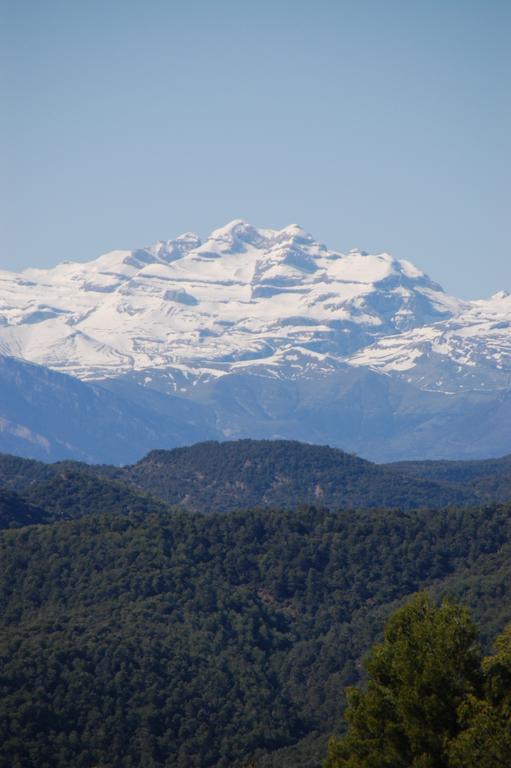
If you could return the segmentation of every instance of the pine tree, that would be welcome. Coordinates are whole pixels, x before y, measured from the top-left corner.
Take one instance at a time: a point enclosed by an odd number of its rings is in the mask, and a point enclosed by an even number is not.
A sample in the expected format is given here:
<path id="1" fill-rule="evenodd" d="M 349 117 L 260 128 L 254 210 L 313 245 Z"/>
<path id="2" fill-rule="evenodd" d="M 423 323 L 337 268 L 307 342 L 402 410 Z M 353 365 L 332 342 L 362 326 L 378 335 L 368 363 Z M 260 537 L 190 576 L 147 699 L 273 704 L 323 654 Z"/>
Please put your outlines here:
<path id="1" fill-rule="evenodd" d="M 472 695 L 461 705 L 459 713 L 464 728 L 451 745 L 449 751 L 451 768 L 508 768 L 511 764 L 511 625 L 496 639 L 496 654 L 483 660 L 484 686 L 484 698 Z"/>
<path id="2" fill-rule="evenodd" d="M 348 730 L 345 737 L 331 740 L 325 768 L 448 768 L 448 744 L 459 732 L 458 709 L 469 694 L 478 695 L 481 683 L 481 660 L 476 629 L 466 609 L 445 602 L 437 608 L 426 594 L 421 593 L 391 617 L 385 628 L 384 641 L 374 647 L 366 664 L 369 681 L 366 691 L 349 689 L 346 716 Z"/>

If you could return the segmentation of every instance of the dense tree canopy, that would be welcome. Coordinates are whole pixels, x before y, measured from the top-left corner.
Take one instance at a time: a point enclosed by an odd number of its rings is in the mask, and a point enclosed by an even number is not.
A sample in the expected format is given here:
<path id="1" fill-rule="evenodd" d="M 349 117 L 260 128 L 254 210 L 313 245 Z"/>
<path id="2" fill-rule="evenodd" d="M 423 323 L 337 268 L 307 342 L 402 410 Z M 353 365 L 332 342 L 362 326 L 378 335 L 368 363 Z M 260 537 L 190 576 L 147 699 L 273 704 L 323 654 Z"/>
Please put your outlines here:
<path id="1" fill-rule="evenodd" d="M 511 620 L 511 509 L 503 504 L 478 509 L 406 513 L 381 510 L 333 513 L 306 507 L 296 511 L 245 511 L 214 517 L 144 508 L 144 501 L 133 511 L 87 514 L 75 520 L 0 532 L 0 768 L 41 768 L 153 766 L 238 768 L 251 761 L 264 768 L 318 768 L 322 763 L 327 739 L 341 721 L 344 688 L 358 682 L 360 657 L 380 635 L 384 619 L 411 593 L 428 585 L 438 593 L 445 589 L 472 604 L 487 636 Z M 94 498 L 98 504 L 115 497 L 115 488 L 108 485 Z M 79 483 L 74 503 L 83 504 Z"/>

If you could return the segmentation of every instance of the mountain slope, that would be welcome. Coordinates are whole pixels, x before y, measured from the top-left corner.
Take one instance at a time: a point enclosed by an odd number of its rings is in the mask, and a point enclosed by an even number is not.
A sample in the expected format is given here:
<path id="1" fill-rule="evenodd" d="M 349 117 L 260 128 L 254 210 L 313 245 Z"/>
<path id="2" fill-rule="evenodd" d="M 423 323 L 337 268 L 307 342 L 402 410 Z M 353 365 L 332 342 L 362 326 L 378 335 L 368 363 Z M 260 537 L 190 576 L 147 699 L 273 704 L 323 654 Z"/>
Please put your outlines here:
<path id="1" fill-rule="evenodd" d="M 154 498 L 133 488 L 122 482 L 85 471 L 68 468 L 47 481 L 34 484 L 22 494 L 24 499 L 43 508 L 45 513 L 45 522 L 74 519 L 86 516 L 95 516 L 111 511 L 127 515 L 136 514 L 143 515 L 168 513 L 168 506 Z"/>
<path id="2" fill-rule="evenodd" d="M 511 387 L 511 295 L 503 291 L 488 299 L 467 303 L 455 316 L 438 322 L 407 330 L 398 335 L 383 336 L 372 344 L 350 357 L 350 363 L 397 375 L 426 389 L 449 393 L 465 390 L 504 389 Z"/>
<path id="3" fill-rule="evenodd" d="M 475 484 L 482 480 L 489 480 L 493 478 L 507 478 L 511 472 L 511 454 L 500 458 L 468 461 L 409 461 L 397 462 L 387 465 L 394 469 L 400 474 L 409 474 L 437 481 L 444 481 L 456 483 Z"/>
<path id="4" fill-rule="evenodd" d="M 138 405 L 108 391 L 104 388 L 86 383 L 43 367 L 0 355 L 0 451 L 51 461 L 70 458 L 94 462 L 114 462 L 123 463 L 135 460 L 156 445 L 171 447 L 182 443 L 194 432 L 198 439 L 216 435 L 216 431 L 208 426 L 208 415 L 200 405 L 181 403 L 175 406 L 171 398 L 165 398 L 165 414 L 159 405 Z M 161 397 L 158 393 L 153 393 L 152 402 Z"/>
<path id="5" fill-rule="evenodd" d="M 436 482 L 453 484 L 458 486 L 463 485 L 467 491 L 475 493 L 481 498 L 491 498 L 495 500 L 506 500 L 510 498 L 511 486 L 511 454 L 498 459 L 490 459 L 478 461 L 451 461 L 399 462 L 388 466 L 394 468 L 400 475 L 409 474 L 415 477 L 420 477 Z"/>
<path id="6" fill-rule="evenodd" d="M 24 498 L 12 491 L 0 487 L 0 529 L 20 527 L 49 522 L 46 510 L 41 509 L 37 504 L 32 504 Z"/>
<path id="7" fill-rule="evenodd" d="M 511 390 L 465 392 L 452 395 L 422 389 L 391 376 L 348 365 L 326 376 L 287 380 L 260 373 L 229 374 L 206 382 L 197 382 L 192 397 L 166 394 L 126 378 L 90 384 L 12 358 L 0 358 L 0 451 L 52 461 L 68 458 L 93 462 L 122 464 L 135 461 L 154 448 L 170 448 L 203 440 L 248 438 L 297 440 L 335 446 L 379 462 L 407 459 L 472 459 L 507 454 L 511 449 Z"/>

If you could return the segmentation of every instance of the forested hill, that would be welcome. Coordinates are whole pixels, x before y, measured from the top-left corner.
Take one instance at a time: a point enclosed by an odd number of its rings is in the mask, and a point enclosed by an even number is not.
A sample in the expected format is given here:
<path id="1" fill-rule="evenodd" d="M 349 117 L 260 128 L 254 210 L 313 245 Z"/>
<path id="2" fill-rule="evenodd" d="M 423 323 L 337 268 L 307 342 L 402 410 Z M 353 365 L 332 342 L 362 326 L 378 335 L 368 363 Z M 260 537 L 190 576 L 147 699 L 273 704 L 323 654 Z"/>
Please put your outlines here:
<path id="1" fill-rule="evenodd" d="M 239 440 L 228 442 L 207 442 L 168 451 L 154 450 L 136 464 L 122 468 L 102 465 L 91 465 L 69 461 L 50 464 L 8 455 L 0 455 L 0 487 L 16 492 L 33 504 L 50 508 L 51 518 L 77 517 L 81 514 L 118 508 L 123 496 L 125 509 L 135 509 L 140 502 L 140 494 L 158 498 L 167 504 L 176 505 L 191 511 L 216 512 L 258 507 L 292 509 L 303 503 L 331 509 L 393 507 L 405 510 L 429 507 L 465 506 L 487 501 L 511 499 L 511 458 L 476 462 L 414 462 L 385 465 L 377 465 L 337 449 L 290 441 Z"/>
<path id="2" fill-rule="evenodd" d="M 0 532 L 0 768 L 57 768 L 105 766 L 112 768 L 270 768 L 321 768 L 329 735 L 340 730 L 344 687 L 358 681 L 361 656 L 381 633 L 385 617 L 407 596 L 425 586 L 471 605 L 488 641 L 511 620 L 511 506 L 491 505 L 472 510 L 414 511 L 357 510 L 336 514 L 304 508 L 296 512 L 259 510 L 206 516 L 180 512 L 87 515 L 77 520 Z"/>
<path id="3" fill-rule="evenodd" d="M 475 501 L 475 497 L 461 486 L 457 487 L 397 473 L 337 449 L 291 441 L 270 441 L 241 440 L 232 442 L 209 442 L 170 451 L 153 451 L 138 463 L 123 470 L 123 478 L 173 504 L 200 511 L 221 511 L 262 506 L 293 510 L 298 504 L 313 504 L 334 509 L 344 507 L 398 507 L 404 509 L 465 504 Z"/>
<path id="4" fill-rule="evenodd" d="M 25 486 L 22 494 L 0 487 L 0 529 L 27 526 L 35 523 L 42 524 L 111 512 L 124 514 L 139 513 L 145 515 L 153 513 L 159 514 L 168 511 L 168 505 L 161 501 L 122 482 L 68 466 L 52 474 L 41 472 L 41 479 Z"/>

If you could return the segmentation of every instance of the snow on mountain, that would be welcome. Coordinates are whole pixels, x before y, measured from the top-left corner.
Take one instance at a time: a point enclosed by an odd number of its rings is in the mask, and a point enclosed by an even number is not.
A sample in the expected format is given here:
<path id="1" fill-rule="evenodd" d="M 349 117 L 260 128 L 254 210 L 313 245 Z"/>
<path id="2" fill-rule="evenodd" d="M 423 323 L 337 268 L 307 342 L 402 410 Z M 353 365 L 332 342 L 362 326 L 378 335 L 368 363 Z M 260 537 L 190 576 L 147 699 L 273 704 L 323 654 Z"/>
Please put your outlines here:
<path id="1" fill-rule="evenodd" d="M 376 460 L 411 458 L 474 458 L 511 452 L 511 297 L 503 291 L 487 300 L 463 301 L 449 295 L 410 262 L 357 250 L 344 254 L 329 249 L 295 224 L 279 230 L 256 228 L 237 219 L 202 240 L 190 233 L 134 251 L 113 251 L 87 263 L 66 262 L 48 270 L 32 269 L 16 274 L 0 270 L 0 447 L 26 455 L 73 456 L 120 462 L 155 447 L 169 447 L 202 439 L 247 437 L 296 439 L 335 445 Z"/>
<path id="2" fill-rule="evenodd" d="M 416 383 L 422 388 L 454 393 L 460 390 L 494 388 L 506 389 L 511 387 L 511 296 L 503 290 L 487 300 L 479 300 L 467 303 L 456 314 L 445 320 L 406 331 L 397 335 L 387 335 L 350 357 L 349 361 L 352 365 L 368 367 L 376 371 L 399 375 L 407 381 Z"/>
<path id="3" fill-rule="evenodd" d="M 464 302 L 451 297 L 412 264 L 385 254 L 371 255 L 356 249 L 345 255 L 329 249 L 295 224 L 279 230 L 256 228 L 238 219 L 213 232 L 203 243 L 191 232 L 137 251 L 112 251 L 89 263 L 66 262 L 48 270 L 30 269 L 20 274 L 0 272 L 0 352 L 34 362 L 85 379 L 113 378 L 125 374 L 169 371 L 169 388 L 176 388 L 178 379 L 212 378 L 254 366 L 273 375 L 294 376 L 312 370 L 325 373 L 346 362 L 394 371 L 420 357 L 424 334 L 436 334 L 437 324 L 453 330 L 448 337 L 438 334 L 437 345 L 455 344 L 455 329 L 468 318 L 474 318 L 469 328 L 488 326 L 484 342 L 493 357 L 501 353 L 499 338 L 508 336 L 503 326 L 498 340 L 490 326 L 511 317 L 507 308 L 500 320 L 490 320 L 508 300 L 496 297 L 489 302 Z"/>

